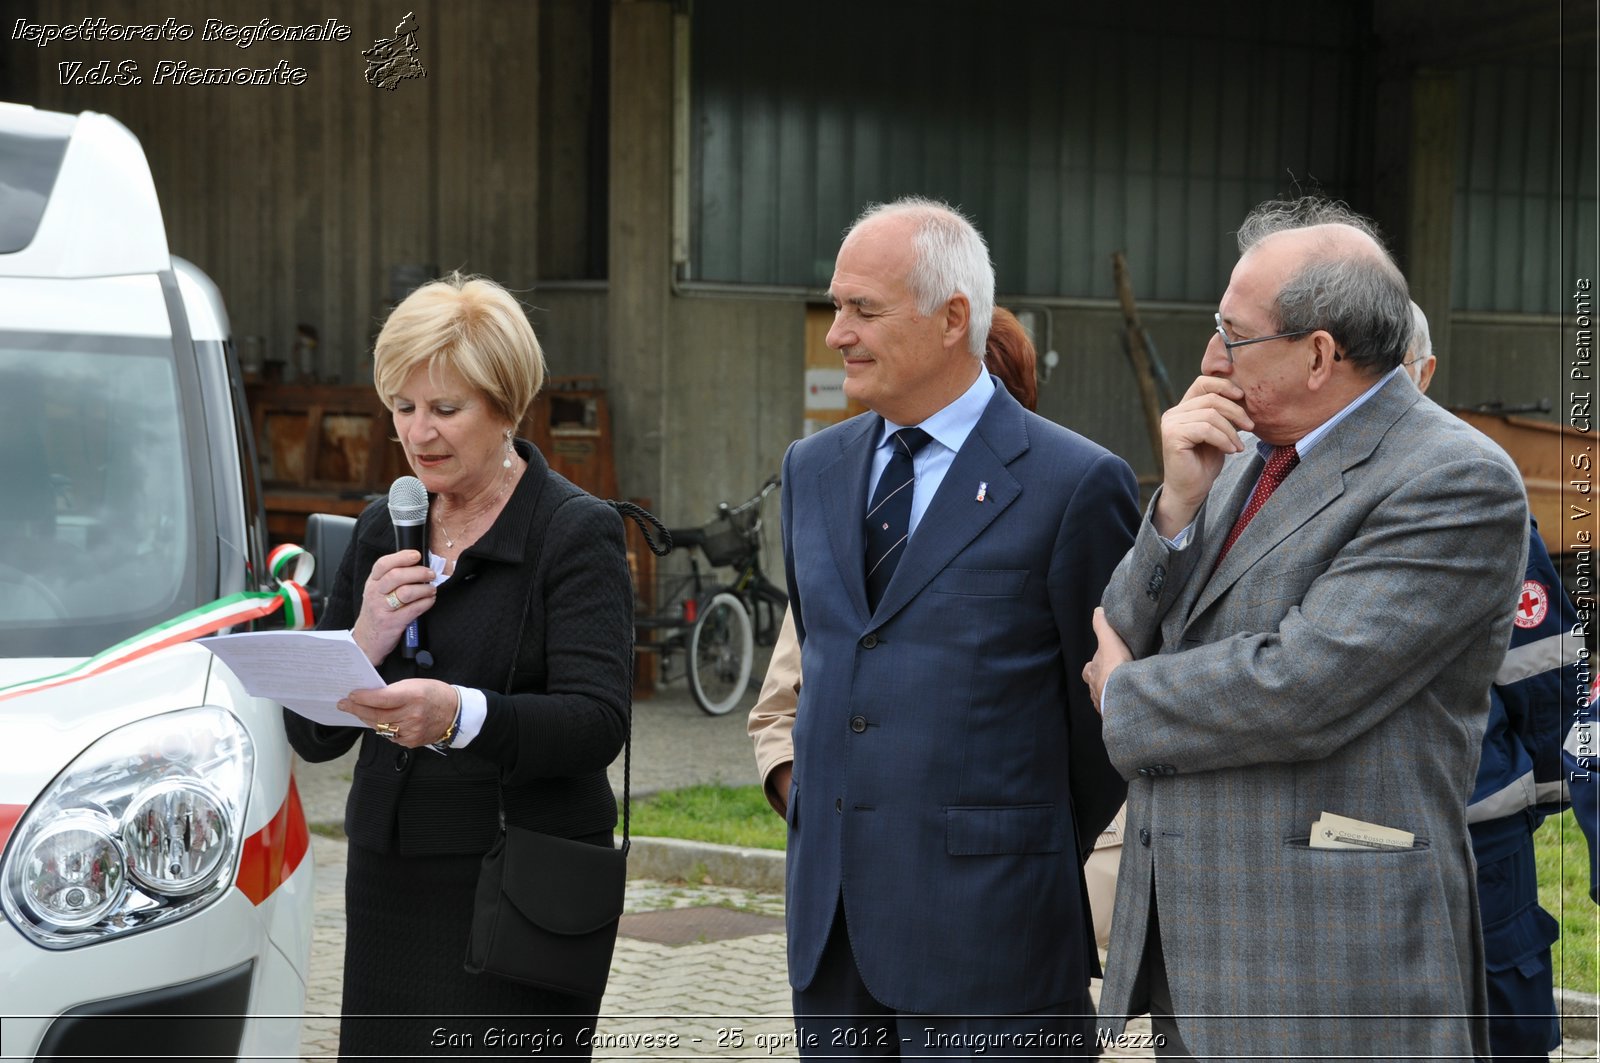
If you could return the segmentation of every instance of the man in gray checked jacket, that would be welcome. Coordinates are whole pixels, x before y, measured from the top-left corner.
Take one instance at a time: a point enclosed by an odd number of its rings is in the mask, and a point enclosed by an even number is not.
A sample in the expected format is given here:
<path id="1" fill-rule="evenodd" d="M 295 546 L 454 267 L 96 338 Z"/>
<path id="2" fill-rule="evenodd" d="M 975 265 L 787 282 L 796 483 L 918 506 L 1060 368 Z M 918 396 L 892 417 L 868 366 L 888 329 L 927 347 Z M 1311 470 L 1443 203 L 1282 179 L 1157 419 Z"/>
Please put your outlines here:
<path id="1" fill-rule="evenodd" d="M 1400 367 L 1412 330 L 1407 284 L 1365 220 L 1337 204 L 1313 199 L 1259 206 L 1239 230 L 1240 254 L 1196 383 L 1162 421 L 1164 480 L 1095 617 L 1101 647 L 1085 670 L 1113 764 L 1131 783 L 1113 936 L 1100 1005 L 1101 1025 L 1117 1032 L 1128 1015 L 1149 1011 L 1168 1058 L 1470 1057 L 1487 1055 L 1482 945 L 1466 816 L 1495 670 L 1505 650 L 1527 549 L 1527 505 L 1519 473 L 1498 447 L 1421 395 Z M 1323 848 L 1322 815 L 1351 817 L 1402 840 L 1396 847 Z"/>

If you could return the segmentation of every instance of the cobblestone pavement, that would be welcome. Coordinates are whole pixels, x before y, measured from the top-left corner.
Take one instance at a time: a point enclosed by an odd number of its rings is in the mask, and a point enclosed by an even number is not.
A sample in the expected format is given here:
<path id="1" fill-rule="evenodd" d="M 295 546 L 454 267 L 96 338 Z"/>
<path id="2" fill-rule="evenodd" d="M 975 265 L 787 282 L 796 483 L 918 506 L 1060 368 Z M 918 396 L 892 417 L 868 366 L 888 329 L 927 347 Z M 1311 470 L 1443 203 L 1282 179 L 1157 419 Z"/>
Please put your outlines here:
<path id="1" fill-rule="evenodd" d="M 780 930 L 716 940 L 669 944 L 632 937 L 626 926 L 616 945 L 611 976 L 596 1033 L 596 1044 L 614 1046 L 595 1050 L 596 1060 L 669 1059 L 711 1060 L 797 1059 L 785 964 L 784 934 Z M 317 914 L 302 1046 L 302 1060 L 329 1060 L 337 1057 L 339 990 L 344 934 L 342 895 L 345 847 L 343 841 L 319 836 L 312 839 L 317 868 Z M 698 886 L 635 879 L 628 884 L 626 910 L 632 914 L 715 907 L 758 916 L 782 917 L 784 900 L 778 895 L 730 887 Z M 1106 1054 L 1105 1059 L 1150 1059 L 1149 1053 Z M 1135 1033 L 1149 1031 L 1146 1020 L 1129 1027 Z"/>

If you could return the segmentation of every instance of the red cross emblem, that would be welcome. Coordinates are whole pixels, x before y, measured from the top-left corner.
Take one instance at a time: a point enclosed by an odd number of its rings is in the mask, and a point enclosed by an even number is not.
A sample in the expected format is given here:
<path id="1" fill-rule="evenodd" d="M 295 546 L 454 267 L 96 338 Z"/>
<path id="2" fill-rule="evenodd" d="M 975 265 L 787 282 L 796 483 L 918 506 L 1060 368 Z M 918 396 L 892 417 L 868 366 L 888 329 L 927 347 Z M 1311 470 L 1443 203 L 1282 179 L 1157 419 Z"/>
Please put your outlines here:
<path id="1" fill-rule="evenodd" d="M 1548 611 L 1549 597 L 1546 588 L 1536 580 L 1525 580 L 1519 597 L 1514 619 L 1515 627 L 1526 629 L 1536 628 L 1544 619 Z"/>

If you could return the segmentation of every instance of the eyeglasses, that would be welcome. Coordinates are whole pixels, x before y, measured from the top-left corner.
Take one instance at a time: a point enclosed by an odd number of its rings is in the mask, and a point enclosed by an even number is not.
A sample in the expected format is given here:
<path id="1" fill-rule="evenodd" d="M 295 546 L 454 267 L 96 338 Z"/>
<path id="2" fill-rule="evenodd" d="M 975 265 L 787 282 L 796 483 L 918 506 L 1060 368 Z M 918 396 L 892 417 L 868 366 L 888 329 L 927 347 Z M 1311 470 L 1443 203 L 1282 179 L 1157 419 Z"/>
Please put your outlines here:
<path id="1" fill-rule="evenodd" d="M 1233 349 L 1237 347 L 1260 343 L 1278 339 L 1291 338 L 1307 335 L 1318 330 L 1314 329 L 1299 330 L 1272 335 L 1239 340 L 1231 340 L 1228 336 L 1221 319 L 1220 312 L 1216 312 L 1214 316 L 1217 334 L 1224 345 L 1229 362 L 1233 365 Z"/>

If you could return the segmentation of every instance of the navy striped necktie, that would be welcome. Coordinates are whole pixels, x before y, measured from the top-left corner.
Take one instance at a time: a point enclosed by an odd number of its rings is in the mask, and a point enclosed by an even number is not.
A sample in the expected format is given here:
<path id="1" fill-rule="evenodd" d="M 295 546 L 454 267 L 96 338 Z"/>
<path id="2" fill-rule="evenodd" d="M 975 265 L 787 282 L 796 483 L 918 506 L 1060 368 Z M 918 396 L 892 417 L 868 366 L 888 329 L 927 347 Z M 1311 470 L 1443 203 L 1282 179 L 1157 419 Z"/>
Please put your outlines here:
<path id="1" fill-rule="evenodd" d="M 932 438 L 920 428 L 910 427 L 894 433 L 891 456 L 879 479 L 865 518 L 866 579 L 869 608 L 875 611 L 904 552 L 908 536 L 914 483 L 914 455 Z"/>

